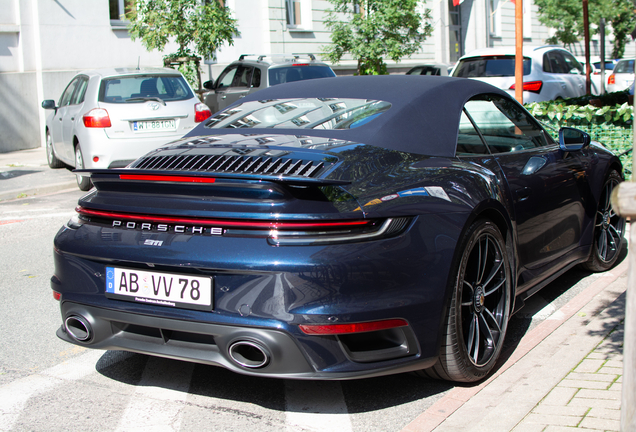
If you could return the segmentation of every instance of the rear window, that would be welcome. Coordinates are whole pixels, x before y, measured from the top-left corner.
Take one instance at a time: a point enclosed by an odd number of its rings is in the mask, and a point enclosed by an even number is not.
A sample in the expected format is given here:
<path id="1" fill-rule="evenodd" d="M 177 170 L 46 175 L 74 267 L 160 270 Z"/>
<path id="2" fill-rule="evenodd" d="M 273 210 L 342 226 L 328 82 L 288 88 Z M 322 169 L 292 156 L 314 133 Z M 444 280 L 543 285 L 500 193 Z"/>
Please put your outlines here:
<path id="1" fill-rule="evenodd" d="M 628 61 L 622 61 L 618 62 L 614 70 L 614 73 L 634 73 L 634 60 L 630 60 Z"/>
<path id="2" fill-rule="evenodd" d="M 136 75 L 134 76 L 127 76 L 115 77 L 103 79 L 100 86 L 99 101 L 109 103 L 129 103 L 142 102 L 148 100 L 153 100 L 158 98 L 164 101 L 177 101 L 189 99 L 193 97 L 193 93 L 183 77 L 179 75 L 172 76 L 164 75 Z"/>
<path id="3" fill-rule="evenodd" d="M 384 101 L 357 99 L 312 98 L 304 98 L 302 99 L 294 99 L 251 101 L 226 109 L 208 120 L 205 126 L 211 128 L 275 128 L 298 129 L 351 129 L 359 127 L 372 121 L 390 108 L 391 104 Z"/>
<path id="4" fill-rule="evenodd" d="M 407 74 L 412 75 L 433 75 L 437 76 L 441 75 L 441 72 L 440 68 L 432 66 L 421 66 L 419 67 L 415 67 L 407 72 Z"/>
<path id="5" fill-rule="evenodd" d="M 515 56 L 489 56 L 483 57 L 468 58 L 461 60 L 453 73 L 453 76 L 466 78 L 477 77 L 506 77 L 515 75 Z M 524 57 L 523 64 L 523 75 L 529 75 L 531 70 L 531 59 Z"/>
<path id="6" fill-rule="evenodd" d="M 294 66 L 269 68 L 268 72 L 269 80 L 269 85 L 271 86 L 283 83 L 310 79 L 330 77 L 335 77 L 335 74 L 329 66 L 312 66 L 309 65 L 305 66 Z"/>

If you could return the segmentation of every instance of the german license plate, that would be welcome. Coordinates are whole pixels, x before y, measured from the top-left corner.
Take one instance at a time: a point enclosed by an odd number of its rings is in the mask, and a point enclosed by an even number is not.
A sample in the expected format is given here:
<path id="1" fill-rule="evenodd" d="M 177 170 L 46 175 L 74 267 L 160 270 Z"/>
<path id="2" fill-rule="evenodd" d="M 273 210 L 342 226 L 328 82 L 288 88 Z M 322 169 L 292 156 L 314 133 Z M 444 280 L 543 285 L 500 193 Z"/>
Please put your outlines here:
<path id="1" fill-rule="evenodd" d="M 176 131 L 176 120 L 172 119 L 173 120 L 164 120 L 142 121 L 136 121 L 132 122 L 133 131 L 138 132 L 166 131 Z"/>
<path id="2" fill-rule="evenodd" d="M 212 278 L 160 272 L 153 272 L 113 267 L 106 267 L 106 297 L 154 305 L 201 310 L 212 310 Z"/>

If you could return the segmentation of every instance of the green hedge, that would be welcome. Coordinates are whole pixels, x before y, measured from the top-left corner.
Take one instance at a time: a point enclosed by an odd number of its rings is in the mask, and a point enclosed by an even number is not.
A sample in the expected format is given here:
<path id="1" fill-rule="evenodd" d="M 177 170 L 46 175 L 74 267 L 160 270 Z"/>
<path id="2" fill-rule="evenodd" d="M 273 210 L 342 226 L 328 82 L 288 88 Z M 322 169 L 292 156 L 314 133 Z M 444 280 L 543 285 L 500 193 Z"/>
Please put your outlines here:
<path id="1" fill-rule="evenodd" d="M 549 101 L 545 102 L 527 104 L 526 107 L 533 116 L 543 123 L 554 138 L 558 140 L 558 129 L 563 126 L 575 127 L 589 133 L 593 141 L 598 141 L 619 156 L 623 164 L 625 177 L 629 179 L 632 174 L 632 155 L 631 150 L 633 146 L 633 106 L 626 102 L 619 105 L 608 105 L 600 108 L 592 105 L 580 105 L 570 104 L 566 101 Z"/>

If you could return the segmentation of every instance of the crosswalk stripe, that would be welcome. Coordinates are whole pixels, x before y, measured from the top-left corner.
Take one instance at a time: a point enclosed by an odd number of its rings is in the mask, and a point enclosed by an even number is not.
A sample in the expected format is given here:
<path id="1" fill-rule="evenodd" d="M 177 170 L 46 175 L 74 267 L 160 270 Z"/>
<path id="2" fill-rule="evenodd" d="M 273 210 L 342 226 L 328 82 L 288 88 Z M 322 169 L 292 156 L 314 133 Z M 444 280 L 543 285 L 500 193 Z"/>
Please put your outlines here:
<path id="1" fill-rule="evenodd" d="M 95 372 L 95 365 L 105 351 L 90 351 L 82 355 L 33 375 L 14 381 L 0 388 L 0 431 L 10 431 L 29 399 L 67 381 L 77 380 Z"/>
<path id="2" fill-rule="evenodd" d="M 186 402 L 194 364 L 189 362 L 179 362 L 175 361 L 170 365 L 166 365 L 166 360 L 155 357 L 149 357 L 141 379 L 117 427 L 116 432 L 144 431 L 161 432 L 179 431 L 185 404 L 180 402 Z"/>
<path id="3" fill-rule="evenodd" d="M 352 432 L 352 427 L 340 383 L 333 381 L 312 382 L 291 380 L 285 380 L 286 420 L 289 431 L 304 430 L 319 432 L 328 432 L 332 431 L 345 432 Z"/>

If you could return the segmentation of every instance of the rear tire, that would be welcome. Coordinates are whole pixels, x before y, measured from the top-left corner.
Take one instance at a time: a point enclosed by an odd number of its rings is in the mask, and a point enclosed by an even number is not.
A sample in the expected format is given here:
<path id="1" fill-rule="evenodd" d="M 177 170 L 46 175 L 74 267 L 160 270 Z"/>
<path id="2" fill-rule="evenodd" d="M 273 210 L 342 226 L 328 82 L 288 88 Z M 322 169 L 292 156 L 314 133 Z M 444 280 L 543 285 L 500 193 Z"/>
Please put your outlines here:
<path id="1" fill-rule="evenodd" d="M 83 191 L 87 191 L 91 189 L 92 185 L 89 177 L 80 175 L 81 174 L 76 174 L 76 178 L 79 189 Z M 84 169 L 84 164 L 83 157 L 80 145 L 78 142 L 75 147 L 75 169 Z"/>
<path id="2" fill-rule="evenodd" d="M 499 229 L 492 221 L 480 220 L 471 225 L 462 243 L 463 253 L 457 269 L 451 299 L 446 314 L 439 357 L 437 363 L 430 368 L 417 373 L 423 376 L 460 382 L 473 382 L 484 378 L 494 367 L 502 349 L 509 317 L 511 301 L 511 272 L 506 251 L 505 241 Z"/>
<path id="3" fill-rule="evenodd" d="M 55 169 L 65 167 L 64 163 L 56 157 L 50 132 L 47 131 L 46 136 L 46 149 L 47 161 L 50 168 Z"/>
<path id="4" fill-rule="evenodd" d="M 612 208 L 611 199 L 612 192 L 617 185 L 622 182 L 622 178 L 617 171 L 613 170 L 609 174 L 604 184 L 595 218 L 593 244 L 590 259 L 582 265 L 586 269 L 593 272 L 598 272 L 605 271 L 614 266 L 620 254 L 624 241 L 624 235 L 626 223 L 624 218 L 617 215 Z"/>

